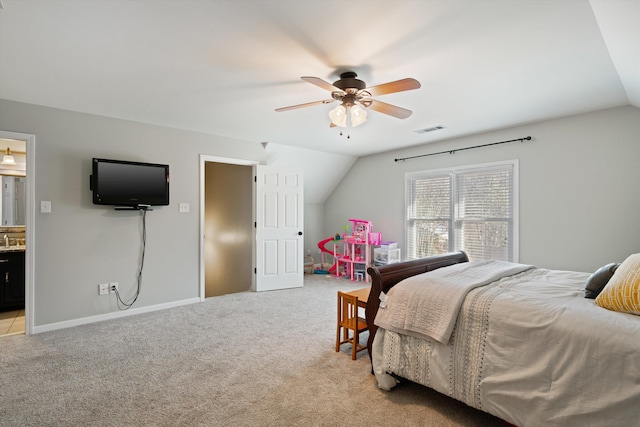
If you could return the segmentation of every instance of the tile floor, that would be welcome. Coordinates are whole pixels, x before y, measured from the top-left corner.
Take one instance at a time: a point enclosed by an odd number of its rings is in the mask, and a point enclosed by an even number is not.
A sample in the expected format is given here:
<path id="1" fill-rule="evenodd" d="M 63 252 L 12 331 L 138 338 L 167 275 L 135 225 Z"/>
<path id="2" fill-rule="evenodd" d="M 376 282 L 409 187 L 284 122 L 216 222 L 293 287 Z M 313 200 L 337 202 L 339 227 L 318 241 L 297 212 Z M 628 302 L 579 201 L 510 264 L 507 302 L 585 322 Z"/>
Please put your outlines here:
<path id="1" fill-rule="evenodd" d="M 0 312 L 0 336 L 5 335 L 10 335 L 24 333 L 25 331 L 25 315 L 24 310 L 13 310 L 15 311 Z"/>

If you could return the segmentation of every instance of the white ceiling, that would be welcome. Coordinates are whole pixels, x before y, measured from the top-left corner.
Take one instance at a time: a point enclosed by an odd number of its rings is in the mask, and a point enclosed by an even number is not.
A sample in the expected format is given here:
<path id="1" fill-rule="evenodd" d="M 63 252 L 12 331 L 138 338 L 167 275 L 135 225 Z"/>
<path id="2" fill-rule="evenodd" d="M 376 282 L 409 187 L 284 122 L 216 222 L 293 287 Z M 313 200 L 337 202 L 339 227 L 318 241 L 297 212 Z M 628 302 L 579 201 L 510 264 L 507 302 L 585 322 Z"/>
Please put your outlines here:
<path id="1" fill-rule="evenodd" d="M 269 142 L 353 156 L 358 156 L 541 120 L 629 104 L 640 107 L 640 0 L 565 0 L 561 1 L 351 0 L 155 0 L 2 0 L 0 15 L 0 98 L 261 142 Z M 344 70 L 354 70 L 370 87 L 410 76 L 423 84 L 418 90 L 381 96 L 376 99 L 413 110 L 413 115 L 403 121 L 371 110 L 368 122 L 340 137 L 338 128 L 330 129 L 327 112 L 337 104 L 321 105 L 285 112 L 274 112 L 275 108 L 330 98 L 327 91 L 301 80 L 300 76 L 316 76 L 333 83 Z M 426 135 L 414 131 L 440 124 L 446 129 Z"/>

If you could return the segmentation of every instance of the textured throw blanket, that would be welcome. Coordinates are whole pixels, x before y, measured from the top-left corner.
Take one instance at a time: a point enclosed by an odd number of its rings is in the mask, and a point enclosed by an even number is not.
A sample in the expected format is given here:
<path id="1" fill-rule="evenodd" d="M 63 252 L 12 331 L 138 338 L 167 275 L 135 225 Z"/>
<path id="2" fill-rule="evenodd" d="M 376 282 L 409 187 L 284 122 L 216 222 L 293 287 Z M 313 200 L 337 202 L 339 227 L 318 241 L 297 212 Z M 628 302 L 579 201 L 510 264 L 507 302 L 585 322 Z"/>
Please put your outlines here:
<path id="1" fill-rule="evenodd" d="M 376 325 L 387 330 L 420 338 L 434 339 L 446 345 L 450 337 L 461 305 L 468 292 L 475 288 L 483 286 L 501 278 L 513 275 L 529 269 L 534 266 L 493 260 L 488 261 L 468 262 L 441 268 L 405 279 L 392 288 L 387 295 L 381 294 L 381 304 L 375 319 Z"/>

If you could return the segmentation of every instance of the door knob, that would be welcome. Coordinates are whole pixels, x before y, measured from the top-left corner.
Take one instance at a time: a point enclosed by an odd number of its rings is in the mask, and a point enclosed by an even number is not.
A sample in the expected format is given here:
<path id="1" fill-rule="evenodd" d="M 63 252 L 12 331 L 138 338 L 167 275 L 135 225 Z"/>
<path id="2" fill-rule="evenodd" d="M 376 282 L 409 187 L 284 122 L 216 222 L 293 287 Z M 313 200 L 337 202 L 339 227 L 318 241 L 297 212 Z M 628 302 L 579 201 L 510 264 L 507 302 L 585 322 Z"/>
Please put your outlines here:
<path id="1" fill-rule="evenodd" d="M 304 232 L 300 231 L 298 233 L 299 236 L 303 235 L 303 233 Z"/>

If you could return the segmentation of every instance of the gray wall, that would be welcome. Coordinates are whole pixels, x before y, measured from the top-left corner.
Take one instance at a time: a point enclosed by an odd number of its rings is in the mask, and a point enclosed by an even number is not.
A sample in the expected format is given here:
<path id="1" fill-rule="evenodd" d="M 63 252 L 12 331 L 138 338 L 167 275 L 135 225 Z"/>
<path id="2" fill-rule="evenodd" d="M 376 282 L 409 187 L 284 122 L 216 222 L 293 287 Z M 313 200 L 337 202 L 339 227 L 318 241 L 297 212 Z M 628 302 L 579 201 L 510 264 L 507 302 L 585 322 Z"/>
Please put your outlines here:
<path id="1" fill-rule="evenodd" d="M 304 221 L 305 225 L 305 229 L 304 233 L 305 237 L 305 256 L 308 252 L 314 259 L 314 263 L 319 265 L 321 261 L 320 252 L 317 245 L 319 242 L 327 237 L 322 231 L 324 227 L 324 211 L 323 204 L 305 204 Z"/>
<path id="2" fill-rule="evenodd" d="M 36 209 L 42 199 L 52 201 L 52 214 L 35 213 L 35 290 L 34 325 L 38 326 L 118 312 L 112 297 L 97 296 L 98 283 L 117 281 L 125 295 L 129 295 L 135 286 L 140 250 L 140 218 L 138 213 L 120 212 L 92 205 L 88 179 L 92 156 L 164 163 L 171 165 L 171 205 L 154 210 L 147 215 L 147 250 L 141 295 L 135 307 L 147 307 L 198 298 L 199 286 L 199 154 L 252 160 L 281 167 L 307 153 L 270 144 L 267 150 L 257 143 L 0 100 L 0 130 L 36 134 L 34 179 Z M 340 231 L 351 216 L 373 221 L 375 231 L 382 231 L 384 240 L 397 240 L 403 245 L 404 172 L 488 162 L 505 159 L 520 159 L 520 261 L 546 267 L 590 271 L 607 262 L 621 259 L 639 250 L 640 225 L 637 220 L 640 202 L 636 186 L 640 183 L 640 168 L 636 167 L 640 154 L 640 109 L 625 107 L 503 130 L 359 159 L 325 203 L 305 203 L 305 247 L 318 257 L 317 242 Z M 521 137 L 532 134 L 535 141 L 510 144 L 396 163 L 394 158 Z M 350 165 L 350 158 L 315 152 L 314 164 L 324 155 L 336 169 Z M 179 202 L 191 203 L 190 213 L 178 213 Z"/>
<path id="3" fill-rule="evenodd" d="M 629 254 L 640 252 L 640 192 L 637 188 L 640 184 L 640 108 L 622 107 L 602 111 L 520 126 L 503 130 L 360 158 L 328 199 L 324 205 L 325 234 L 330 235 L 340 229 L 351 216 L 373 221 L 374 231 L 381 231 L 383 240 L 396 240 L 404 251 L 404 174 L 408 172 L 515 159 L 519 159 L 519 231 L 520 262 L 547 268 L 583 271 L 593 271 L 607 262 L 624 260 Z M 533 141 L 512 143 L 398 162 L 393 159 L 519 138 L 531 135 Z"/>
<path id="4" fill-rule="evenodd" d="M 28 171 L 34 176 L 36 209 L 42 199 L 52 201 L 52 214 L 43 214 L 35 210 L 35 289 L 34 326 L 44 325 L 118 312 L 113 298 L 97 295 L 98 283 L 117 282 L 125 296 L 131 295 L 135 287 L 140 255 L 140 214 L 133 212 L 116 212 L 112 209 L 92 205 L 89 179 L 92 157 L 98 157 L 168 163 L 171 169 L 171 204 L 147 213 L 147 246 L 141 294 L 134 307 L 141 308 L 197 298 L 199 294 L 199 154 L 257 161 L 264 164 L 270 164 L 262 144 L 234 139 L 7 101 L 0 99 L 0 130 L 36 134 L 35 171 Z M 190 202 L 190 213 L 178 213 L 179 202 Z M 313 223 L 304 228 L 312 235 L 320 234 L 314 230 Z"/>

